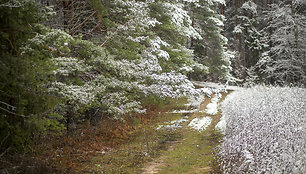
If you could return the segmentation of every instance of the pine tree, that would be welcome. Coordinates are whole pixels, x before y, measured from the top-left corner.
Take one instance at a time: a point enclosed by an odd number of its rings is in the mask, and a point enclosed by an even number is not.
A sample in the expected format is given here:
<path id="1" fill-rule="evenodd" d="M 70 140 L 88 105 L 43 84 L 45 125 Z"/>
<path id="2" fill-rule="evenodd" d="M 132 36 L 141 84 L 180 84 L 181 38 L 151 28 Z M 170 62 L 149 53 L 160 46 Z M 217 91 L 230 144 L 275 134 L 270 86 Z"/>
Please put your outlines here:
<path id="1" fill-rule="evenodd" d="M 231 69 L 230 57 L 231 57 L 227 49 L 227 39 L 223 36 L 223 31 L 224 23 L 223 25 L 224 16 L 218 13 L 216 7 L 225 5 L 225 1 L 200 1 L 194 4 L 191 8 L 194 27 L 200 31 L 201 37 L 202 39 L 193 40 L 191 46 L 195 52 L 195 61 L 201 65 L 206 67 L 201 71 L 197 71 L 193 74 L 193 78 L 196 78 L 200 80 L 208 80 L 212 81 L 223 80 L 229 80 L 231 77 L 230 73 Z M 197 67 L 194 68 L 197 70 Z"/>
<path id="2" fill-rule="evenodd" d="M 226 36 L 229 40 L 229 45 L 231 49 L 236 51 L 237 55 L 233 62 L 234 74 L 236 77 L 244 79 L 245 82 L 265 83 L 287 85 L 292 84 L 301 85 L 305 82 L 304 62 L 300 52 L 303 52 L 303 39 L 300 38 L 303 34 L 303 21 L 305 16 L 302 12 L 305 7 L 305 3 L 301 1 L 268 1 L 264 2 L 260 1 L 245 1 L 233 0 L 227 2 L 227 6 L 225 10 L 225 15 L 228 19 L 225 26 L 226 32 Z"/>
<path id="3" fill-rule="evenodd" d="M 80 113 L 84 111 L 93 109 L 99 112 L 99 117 L 107 116 L 116 119 L 123 119 L 128 115 L 145 111 L 142 104 L 151 99 L 154 98 L 160 101 L 170 97 L 184 96 L 192 93 L 196 93 L 192 84 L 187 79 L 185 74 L 191 70 L 194 63 L 192 59 L 193 55 L 191 50 L 185 47 L 187 40 L 193 37 L 200 37 L 196 30 L 192 27 L 190 17 L 184 7 L 183 3 L 163 1 L 157 2 L 145 1 L 118 1 L 90 1 L 86 5 L 89 9 L 93 9 L 98 14 L 103 14 L 103 19 L 99 25 L 108 32 L 101 34 L 93 33 L 95 37 L 83 37 L 73 38 L 71 31 L 67 30 L 70 35 L 55 29 L 51 30 L 45 35 L 40 35 L 36 36 L 35 40 L 54 40 L 58 43 L 64 43 L 63 37 L 71 38 L 66 41 L 67 52 L 61 51 L 61 55 L 52 55 L 53 59 L 58 67 L 55 71 L 56 82 L 52 84 L 50 90 L 56 93 L 67 101 L 66 105 L 63 105 L 60 114 L 64 115 L 67 130 L 71 129 L 72 124 L 83 119 Z M 62 45 L 45 43 L 48 47 L 52 47 L 56 50 L 63 50 Z M 48 38 L 51 36 L 56 36 L 56 38 Z M 110 21 L 108 24 L 104 21 Z M 54 27 L 51 23 L 50 27 Z"/>
<path id="4" fill-rule="evenodd" d="M 270 42 L 271 47 L 267 52 L 263 53 L 262 57 L 258 63 L 258 67 L 260 67 L 260 71 L 263 75 L 269 82 L 273 84 L 275 83 L 281 85 L 305 85 L 305 48 L 305 43 L 303 37 L 305 33 L 304 24 L 305 19 L 305 14 L 302 13 L 304 5 L 305 7 L 305 2 L 299 1 L 283 1 L 276 4 L 273 4 L 272 9 L 268 14 L 268 16 L 271 16 L 270 29 L 272 32 Z"/>
<path id="5" fill-rule="evenodd" d="M 45 14 L 42 9 L 38 8 L 35 1 L 8 0 L 0 3 L 0 44 L 1 42 L 0 51 L 0 67 L 1 71 L 0 78 L 0 127 L 1 131 L 0 136 L 0 140 L 2 143 L 0 148 L 1 154 L 10 148 L 20 150 L 24 150 L 38 134 L 45 132 L 47 128 L 56 129 L 61 127 L 57 121 L 57 115 L 51 112 L 57 100 L 45 91 L 46 87 L 52 80 L 49 75 L 53 68 L 52 64 L 48 58 L 48 54 L 46 50 L 42 49 L 38 51 L 34 51 L 30 54 L 23 53 L 24 45 L 38 33 L 43 32 L 40 24 L 38 23 L 42 21 Z"/>

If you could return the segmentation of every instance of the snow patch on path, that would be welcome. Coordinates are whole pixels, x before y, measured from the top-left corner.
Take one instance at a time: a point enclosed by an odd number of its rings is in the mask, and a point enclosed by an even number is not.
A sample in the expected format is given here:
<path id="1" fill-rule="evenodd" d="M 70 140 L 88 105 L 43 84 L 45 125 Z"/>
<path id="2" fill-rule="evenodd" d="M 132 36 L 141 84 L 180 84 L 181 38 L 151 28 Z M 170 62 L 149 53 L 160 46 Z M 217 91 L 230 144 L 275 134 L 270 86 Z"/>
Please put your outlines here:
<path id="1" fill-rule="evenodd" d="M 214 115 L 218 113 L 218 104 L 219 98 L 223 97 L 222 96 L 220 93 L 219 94 L 214 96 L 211 100 L 211 103 L 208 104 L 206 109 L 205 111 L 207 114 Z"/>
<path id="2" fill-rule="evenodd" d="M 229 121 L 229 116 L 224 113 L 222 113 L 220 120 L 217 124 L 216 123 L 215 129 L 221 131 L 224 135 L 227 127 L 227 125 Z M 221 108 L 222 110 L 222 105 L 224 105 L 230 101 L 234 101 L 234 99 L 240 94 L 236 94 L 239 93 L 235 91 L 231 93 L 232 94 L 227 95 L 226 100 L 224 100 L 221 104 Z"/>
<path id="3" fill-rule="evenodd" d="M 169 113 L 175 113 L 173 114 L 178 113 L 188 113 L 186 114 L 191 113 L 193 113 L 197 111 L 198 111 L 198 109 L 194 109 L 192 110 L 174 110 L 171 112 L 166 112 Z"/>
<path id="4" fill-rule="evenodd" d="M 187 106 L 189 108 L 198 108 L 196 109 L 200 108 L 200 104 L 201 104 L 203 100 L 204 102 L 205 97 L 204 95 L 199 95 L 201 96 L 190 96 L 188 99 L 188 103 L 184 105 Z"/>
<path id="5" fill-rule="evenodd" d="M 179 119 L 171 121 L 170 124 L 166 125 L 159 125 L 156 129 L 156 130 L 165 129 L 170 129 L 175 130 L 181 128 L 182 128 L 182 123 L 185 122 L 189 121 L 188 119 L 184 118 L 180 119 Z"/>
<path id="6" fill-rule="evenodd" d="M 226 115 L 225 117 L 223 113 L 222 116 L 223 117 L 221 117 L 219 122 L 216 124 L 215 129 L 221 131 L 224 135 L 226 128 L 227 123 L 226 119 Z"/>
<path id="7" fill-rule="evenodd" d="M 211 123 L 212 122 L 212 118 L 210 117 L 204 117 L 200 118 L 195 118 L 187 125 L 190 127 L 200 132 L 204 131 Z"/>
<path id="8" fill-rule="evenodd" d="M 203 102 L 205 98 L 204 93 L 203 95 L 195 96 L 189 96 L 188 101 L 188 103 L 184 105 L 189 109 L 187 110 L 174 110 L 171 112 L 168 113 L 193 113 L 198 111 L 202 102 Z"/>

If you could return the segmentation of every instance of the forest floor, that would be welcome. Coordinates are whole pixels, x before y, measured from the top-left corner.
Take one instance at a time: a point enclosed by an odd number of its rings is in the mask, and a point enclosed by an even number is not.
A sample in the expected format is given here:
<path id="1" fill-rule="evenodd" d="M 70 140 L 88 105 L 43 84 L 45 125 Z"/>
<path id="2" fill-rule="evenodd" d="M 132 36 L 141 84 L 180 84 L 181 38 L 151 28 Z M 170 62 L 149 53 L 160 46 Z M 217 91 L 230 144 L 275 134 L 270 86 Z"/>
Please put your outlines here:
<path id="1" fill-rule="evenodd" d="M 186 111 L 186 99 L 178 99 L 174 102 L 169 104 L 168 109 L 158 113 L 157 119 L 145 125 L 139 123 L 141 130 L 136 133 L 131 135 L 129 139 L 124 143 L 108 152 L 97 154 L 93 156 L 85 162 L 78 164 L 77 171 L 87 173 L 141 173 L 145 174 L 162 173 L 218 173 L 218 166 L 214 158 L 214 149 L 220 141 L 223 135 L 215 130 L 215 126 L 218 122 L 221 116 L 220 112 L 213 114 L 207 114 L 207 106 L 216 95 L 216 93 L 204 99 L 201 104 L 199 109 L 195 112 L 174 113 L 170 110 L 182 110 Z M 211 123 L 207 126 L 205 130 L 195 130 L 190 127 L 191 122 L 195 119 L 199 119 L 210 117 Z M 222 97 L 218 100 L 218 104 L 224 99 L 227 94 L 222 92 Z M 201 128 L 201 124 L 194 127 Z"/>
<path id="2" fill-rule="evenodd" d="M 215 96 L 213 94 L 210 98 L 205 98 L 205 100 L 201 103 L 200 108 L 197 112 L 192 113 L 188 119 L 183 125 L 181 129 L 182 133 L 182 136 L 179 141 L 173 141 L 167 150 L 163 151 L 159 157 L 148 163 L 143 167 L 142 172 L 143 174 L 166 173 L 188 173 L 192 174 L 199 173 L 218 173 L 218 167 L 214 158 L 214 149 L 219 142 L 222 137 L 220 133 L 215 130 L 215 126 L 218 122 L 221 116 L 220 111 L 215 114 L 209 114 L 205 113 L 208 104 L 211 103 L 211 99 Z M 201 131 L 193 130 L 188 126 L 193 119 L 198 118 L 203 118 L 208 117 L 212 118 L 212 122 L 205 130 Z M 227 94 L 223 93 L 221 98 L 219 102 L 223 100 Z"/>
<path id="3" fill-rule="evenodd" d="M 214 159 L 214 149 L 219 143 L 222 137 L 221 133 L 215 130 L 215 126 L 218 122 L 221 116 L 220 110 L 216 110 L 216 113 L 210 113 L 208 107 L 215 100 L 216 108 L 228 93 L 221 93 L 219 94 L 213 94 L 202 101 L 197 111 L 186 106 L 187 98 L 178 98 L 162 105 L 149 108 L 147 113 L 130 118 L 126 118 L 125 122 L 109 120 L 104 120 L 97 122 L 94 126 L 87 124 L 80 128 L 72 135 L 68 136 L 64 135 L 51 138 L 49 137 L 39 145 L 35 149 L 37 161 L 43 161 L 54 170 L 50 173 L 141 173 L 145 174 L 162 173 L 218 173 L 218 165 Z M 183 112 L 172 112 L 174 111 L 185 111 Z M 193 121 L 198 120 L 198 123 Z"/>

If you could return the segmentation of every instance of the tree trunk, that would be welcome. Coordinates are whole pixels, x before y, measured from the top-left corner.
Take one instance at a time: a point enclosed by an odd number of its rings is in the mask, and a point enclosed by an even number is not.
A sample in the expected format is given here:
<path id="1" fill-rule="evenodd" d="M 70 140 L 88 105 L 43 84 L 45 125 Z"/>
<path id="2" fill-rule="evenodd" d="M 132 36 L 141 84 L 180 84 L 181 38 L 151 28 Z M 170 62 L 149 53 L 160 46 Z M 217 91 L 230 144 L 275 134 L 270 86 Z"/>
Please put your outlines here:
<path id="1" fill-rule="evenodd" d="M 270 0 L 270 29 L 269 27 L 270 32 L 269 30 L 270 34 L 269 36 L 270 38 L 270 43 L 269 41 L 270 45 L 269 43 L 270 49 L 272 48 L 272 44 L 271 40 L 273 32 L 272 27 L 272 19 L 273 21 L 272 14 L 272 6 L 273 2 L 274 1 Z"/>
<path id="2" fill-rule="evenodd" d="M 297 59 L 299 63 L 298 67 L 299 67 L 301 75 L 302 81 L 303 84 L 306 85 L 305 74 L 305 70 L 303 68 L 303 61 L 300 54 L 300 48 L 298 31 L 298 27 L 296 23 L 295 16 L 295 9 L 293 5 L 292 1 L 290 1 L 291 9 L 292 16 L 294 21 L 294 35 L 295 39 L 296 55 Z"/>
<path id="3" fill-rule="evenodd" d="M 221 15 L 224 16 L 224 5 L 222 5 L 220 6 L 221 10 Z M 225 25 L 223 25 L 222 30 L 222 35 L 225 36 Z M 226 1 L 225 2 L 226 4 Z"/>
<path id="4" fill-rule="evenodd" d="M 66 29 L 70 29 L 69 21 L 70 21 L 71 6 L 70 6 L 72 1 L 70 0 L 64 0 L 63 2 L 62 0 L 63 10 L 63 23 L 64 27 L 62 28 Z"/>

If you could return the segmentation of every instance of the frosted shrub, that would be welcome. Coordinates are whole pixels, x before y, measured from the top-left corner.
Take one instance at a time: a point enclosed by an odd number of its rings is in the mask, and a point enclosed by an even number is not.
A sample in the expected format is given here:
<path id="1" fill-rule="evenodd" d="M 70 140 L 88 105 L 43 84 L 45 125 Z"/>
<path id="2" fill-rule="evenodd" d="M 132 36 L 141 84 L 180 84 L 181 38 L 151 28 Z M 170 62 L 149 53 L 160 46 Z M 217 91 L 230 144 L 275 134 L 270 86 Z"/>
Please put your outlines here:
<path id="1" fill-rule="evenodd" d="M 51 30 L 46 34 L 39 34 L 27 43 L 23 49 L 25 54 L 30 54 L 40 48 L 45 51 L 53 63 L 55 68 L 52 75 L 55 77 L 55 82 L 48 86 L 49 91 L 65 99 L 77 110 L 85 108 L 96 107 L 102 108 L 100 111 L 117 119 L 122 119 L 122 116 L 133 113 L 141 113 L 145 112 L 141 102 L 147 97 L 155 96 L 160 99 L 172 98 L 182 96 L 197 96 L 203 93 L 203 91 L 195 89 L 193 85 L 187 78 L 187 76 L 175 71 L 165 72 L 160 64 L 160 59 L 164 60 L 169 57 L 168 53 L 164 52 L 161 48 L 169 45 L 158 37 L 153 38 L 150 42 L 150 46 L 143 51 L 141 59 L 130 60 L 124 59 L 115 59 L 115 56 L 110 56 L 105 49 L 95 45 L 91 42 L 73 38 L 64 32 L 57 30 Z M 142 38 L 136 38 L 136 41 L 144 39 Z"/>
<path id="2" fill-rule="evenodd" d="M 232 93 L 222 104 L 223 119 L 226 120 L 225 136 L 219 150 L 219 154 L 221 158 L 221 168 L 224 173 L 305 173 L 306 169 L 306 161 L 305 157 L 306 151 L 306 107 L 305 102 L 306 94 L 306 90 L 298 88 L 262 87 L 256 87 L 252 89 L 246 89 Z"/>

